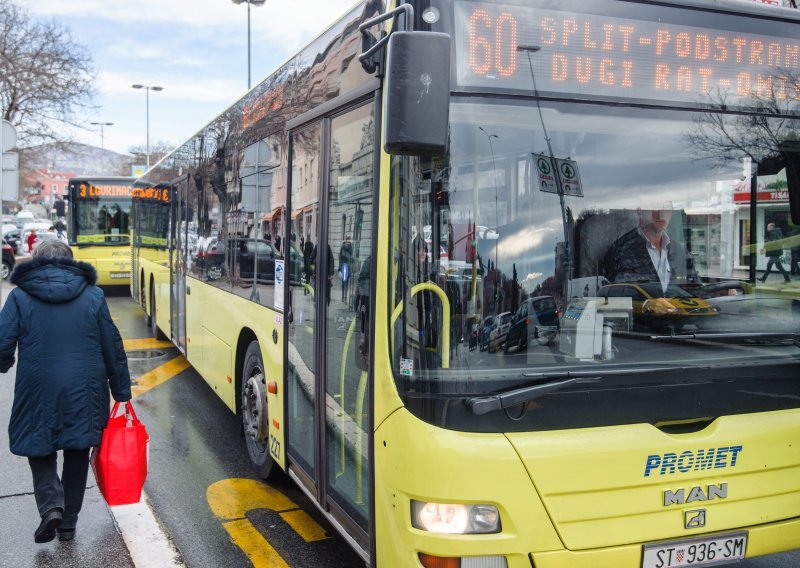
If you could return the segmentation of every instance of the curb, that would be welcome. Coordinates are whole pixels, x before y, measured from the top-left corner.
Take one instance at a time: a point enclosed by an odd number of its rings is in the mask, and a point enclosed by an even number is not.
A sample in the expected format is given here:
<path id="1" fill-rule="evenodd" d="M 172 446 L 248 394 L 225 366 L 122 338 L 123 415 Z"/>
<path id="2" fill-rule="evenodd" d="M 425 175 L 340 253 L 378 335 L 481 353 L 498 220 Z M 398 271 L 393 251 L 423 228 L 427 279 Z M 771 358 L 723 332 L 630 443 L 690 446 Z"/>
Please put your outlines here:
<path id="1" fill-rule="evenodd" d="M 141 501 L 135 504 L 111 506 L 108 507 L 114 522 L 125 543 L 133 563 L 135 567 L 147 568 L 157 566 L 161 568 L 186 568 L 185 562 L 180 552 L 165 531 L 157 519 L 146 495 L 143 490 Z"/>

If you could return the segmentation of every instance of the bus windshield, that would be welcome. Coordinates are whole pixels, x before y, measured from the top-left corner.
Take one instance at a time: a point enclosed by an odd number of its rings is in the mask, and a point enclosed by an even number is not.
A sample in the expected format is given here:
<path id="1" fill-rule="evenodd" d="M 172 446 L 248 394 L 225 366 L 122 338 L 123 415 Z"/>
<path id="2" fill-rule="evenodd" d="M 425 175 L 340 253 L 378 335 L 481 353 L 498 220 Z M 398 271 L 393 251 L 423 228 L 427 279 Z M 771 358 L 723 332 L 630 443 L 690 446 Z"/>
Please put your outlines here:
<path id="1" fill-rule="evenodd" d="M 76 178 L 69 181 L 69 221 L 71 228 L 71 243 L 86 246 L 104 245 L 117 246 L 125 246 L 129 244 L 131 201 L 133 191 L 131 179 L 125 178 Z"/>
<path id="2" fill-rule="evenodd" d="M 131 204 L 130 198 L 126 199 L 104 198 L 87 198 L 79 201 L 75 206 L 76 219 L 75 238 L 78 244 L 107 245 L 126 245 L 129 241 L 129 220 Z"/>
<path id="3" fill-rule="evenodd" d="M 452 97 L 449 154 L 442 159 L 395 158 L 395 190 L 403 196 L 398 212 L 402 228 L 393 233 L 398 268 L 391 325 L 393 362 L 399 388 L 410 400 L 504 392 L 528 384 L 531 379 L 608 369 L 676 369 L 673 379 L 685 374 L 686 366 L 729 368 L 728 377 L 769 364 L 794 365 L 800 355 L 800 287 L 787 272 L 799 272 L 800 229 L 790 221 L 785 172 L 757 178 L 758 192 L 755 213 L 751 209 L 749 144 L 764 134 L 756 128 L 772 129 L 779 137 L 800 130 L 799 120 L 760 118 L 758 127 L 747 117 L 726 114 L 528 100 L 475 96 Z M 749 412 L 754 405 L 738 399 L 722 412 Z M 644 374 L 624 375 L 627 384 L 654 380 Z M 556 167 L 565 193 L 562 200 L 554 185 Z M 721 148 L 721 129 L 735 137 Z M 770 260 L 782 259 L 782 270 L 767 267 Z M 751 264 L 765 282 L 752 282 Z"/>

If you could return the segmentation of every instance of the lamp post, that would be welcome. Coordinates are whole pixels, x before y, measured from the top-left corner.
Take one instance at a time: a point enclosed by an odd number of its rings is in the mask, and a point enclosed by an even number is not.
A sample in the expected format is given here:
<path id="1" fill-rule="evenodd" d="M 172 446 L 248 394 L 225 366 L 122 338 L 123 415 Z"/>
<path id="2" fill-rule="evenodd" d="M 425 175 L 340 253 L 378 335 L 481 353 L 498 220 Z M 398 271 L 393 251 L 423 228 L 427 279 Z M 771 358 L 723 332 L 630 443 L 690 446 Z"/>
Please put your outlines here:
<path id="1" fill-rule="evenodd" d="M 148 170 L 150 166 L 149 143 L 149 90 L 160 91 L 164 88 L 160 86 L 151 86 L 139 84 L 133 84 L 131 88 L 138 89 L 145 89 L 146 93 L 146 166 Z"/>
<path id="2" fill-rule="evenodd" d="M 532 63 L 531 55 L 541 51 L 541 46 L 535 45 L 525 45 L 521 44 L 517 46 L 517 50 L 526 53 L 528 61 L 536 103 L 544 137 L 546 142 L 556 183 L 556 187 L 562 215 L 562 221 L 564 229 L 564 259 L 566 277 L 564 284 L 564 295 L 567 300 L 571 297 L 572 293 L 571 288 L 573 263 L 572 258 L 570 226 L 568 213 L 568 209 L 565 204 L 563 187 L 558 169 L 550 138 L 546 128 L 541 107 L 539 93 L 536 85 L 534 69 Z"/>
<path id="3" fill-rule="evenodd" d="M 496 167 L 492 139 L 499 139 L 498 134 L 491 134 L 485 130 L 482 126 L 479 126 L 479 130 L 487 136 L 489 143 L 492 160 L 493 183 L 495 192 L 495 229 L 499 234 L 499 211 L 497 181 L 496 176 L 497 172 Z M 498 296 L 497 289 L 499 289 L 499 274 L 497 265 L 498 259 L 498 243 L 495 243 L 495 262 L 494 266 L 495 272 L 495 282 L 496 286 L 495 297 L 495 306 L 497 310 L 497 305 Z"/>
<path id="4" fill-rule="evenodd" d="M 107 126 L 111 126 L 115 124 L 111 122 L 91 122 L 90 125 L 100 126 L 101 144 L 101 149 L 104 149 L 104 127 Z"/>
<path id="5" fill-rule="evenodd" d="M 264 4 L 267 0 L 232 0 L 233 3 L 237 5 L 243 3 L 247 3 L 247 53 L 248 75 L 248 91 L 251 87 L 251 63 L 250 32 L 250 5 L 260 6 Z"/>

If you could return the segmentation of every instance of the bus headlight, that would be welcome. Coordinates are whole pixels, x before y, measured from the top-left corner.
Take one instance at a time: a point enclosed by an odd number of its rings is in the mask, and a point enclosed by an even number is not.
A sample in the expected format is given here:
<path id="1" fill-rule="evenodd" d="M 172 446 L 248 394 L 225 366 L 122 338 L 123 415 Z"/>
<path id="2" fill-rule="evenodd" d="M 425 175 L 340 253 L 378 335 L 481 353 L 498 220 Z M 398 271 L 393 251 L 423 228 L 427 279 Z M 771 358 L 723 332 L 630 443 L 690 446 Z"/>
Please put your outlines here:
<path id="1" fill-rule="evenodd" d="M 411 500 L 412 526 L 429 532 L 451 534 L 490 534 L 500 532 L 501 528 L 499 512 L 494 505 L 474 505 L 439 503 L 423 502 Z"/>

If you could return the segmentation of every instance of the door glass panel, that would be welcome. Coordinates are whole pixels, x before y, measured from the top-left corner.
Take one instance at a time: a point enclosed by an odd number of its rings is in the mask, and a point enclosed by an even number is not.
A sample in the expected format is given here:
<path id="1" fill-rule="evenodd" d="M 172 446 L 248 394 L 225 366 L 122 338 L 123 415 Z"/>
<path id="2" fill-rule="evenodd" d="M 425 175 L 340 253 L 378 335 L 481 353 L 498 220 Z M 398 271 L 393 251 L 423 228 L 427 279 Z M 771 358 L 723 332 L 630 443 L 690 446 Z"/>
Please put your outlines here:
<path id="1" fill-rule="evenodd" d="M 298 244 L 290 243 L 287 261 L 289 277 L 284 284 L 289 286 L 291 310 L 289 314 L 288 335 L 288 393 L 289 426 L 287 430 L 289 454 L 295 463 L 301 465 L 311 477 L 316 469 L 314 438 L 315 427 L 316 369 L 314 358 L 317 339 L 316 314 L 316 245 L 318 238 L 318 215 L 320 196 L 320 183 L 319 166 L 321 162 L 320 125 L 317 124 L 293 135 L 291 165 L 292 170 L 291 203 L 299 218 L 304 221 L 296 228 L 300 235 Z"/>
<path id="2" fill-rule="evenodd" d="M 229 233 L 231 237 L 228 252 L 232 269 L 231 283 L 233 292 L 250 300 L 278 310 L 282 310 L 282 298 L 276 299 L 275 277 L 276 267 L 280 267 L 283 259 L 277 250 L 280 245 L 280 235 L 274 231 L 279 225 L 285 203 L 285 193 L 282 186 L 281 149 L 281 135 L 277 133 L 247 147 L 241 154 L 239 165 L 241 180 L 234 197 L 235 209 L 229 217 Z"/>
<path id="3" fill-rule="evenodd" d="M 175 244 L 174 251 L 172 276 L 173 280 L 172 285 L 171 312 L 172 338 L 176 345 L 182 352 L 186 354 L 186 304 L 185 293 L 187 269 L 190 262 L 188 240 L 187 184 L 185 180 L 176 185 L 177 197 L 174 209 L 174 218 L 172 228 L 174 232 L 172 239 Z"/>
<path id="4" fill-rule="evenodd" d="M 326 435 L 328 491 L 333 500 L 366 529 L 368 516 L 369 471 L 367 433 L 369 421 L 368 410 L 368 373 L 362 357 L 357 357 L 360 342 L 356 313 L 364 306 L 368 306 L 370 258 L 373 235 L 373 144 L 374 134 L 373 107 L 367 105 L 332 120 L 330 148 L 327 256 L 324 279 L 328 293 L 326 315 Z"/>

